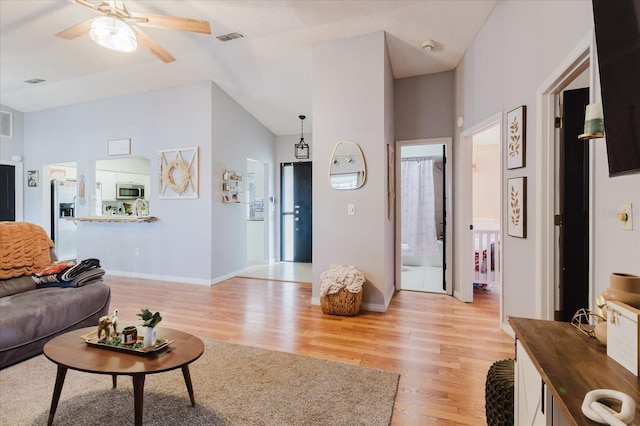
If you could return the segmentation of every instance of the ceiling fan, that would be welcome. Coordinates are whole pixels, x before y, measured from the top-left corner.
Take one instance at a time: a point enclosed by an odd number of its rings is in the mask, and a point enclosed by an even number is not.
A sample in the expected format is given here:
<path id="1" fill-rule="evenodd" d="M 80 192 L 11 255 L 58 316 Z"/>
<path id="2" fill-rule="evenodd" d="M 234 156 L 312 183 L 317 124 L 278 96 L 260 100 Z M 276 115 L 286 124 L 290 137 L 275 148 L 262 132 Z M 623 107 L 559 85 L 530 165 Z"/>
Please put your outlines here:
<path id="1" fill-rule="evenodd" d="M 135 51 L 141 45 L 165 63 L 175 61 L 174 57 L 165 49 L 139 28 L 142 27 L 150 27 L 200 33 L 211 34 L 210 26 L 208 21 L 172 16 L 133 12 L 128 10 L 123 0 L 116 0 L 102 1 L 98 6 L 86 0 L 68 0 L 89 9 L 102 16 L 92 18 L 75 25 L 55 35 L 68 40 L 74 39 L 88 33 L 94 41 L 104 47 L 120 51 Z"/>

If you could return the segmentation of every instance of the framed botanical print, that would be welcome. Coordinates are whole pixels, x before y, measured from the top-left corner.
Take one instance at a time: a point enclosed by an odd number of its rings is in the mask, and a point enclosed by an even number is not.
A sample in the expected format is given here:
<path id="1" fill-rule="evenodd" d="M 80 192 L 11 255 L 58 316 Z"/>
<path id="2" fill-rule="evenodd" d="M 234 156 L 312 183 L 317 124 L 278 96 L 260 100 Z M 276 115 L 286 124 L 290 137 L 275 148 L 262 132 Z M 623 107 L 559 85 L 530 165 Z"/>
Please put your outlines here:
<path id="1" fill-rule="evenodd" d="M 526 163 L 526 105 L 523 105 L 507 113 L 507 125 L 508 129 L 507 134 L 507 169 L 515 169 L 525 167 Z"/>
<path id="2" fill-rule="evenodd" d="M 527 177 L 519 177 L 517 178 L 512 178 L 507 180 L 508 202 L 508 235 L 513 237 L 526 238 L 527 222 L 526 218 L 527 204 Z"/>

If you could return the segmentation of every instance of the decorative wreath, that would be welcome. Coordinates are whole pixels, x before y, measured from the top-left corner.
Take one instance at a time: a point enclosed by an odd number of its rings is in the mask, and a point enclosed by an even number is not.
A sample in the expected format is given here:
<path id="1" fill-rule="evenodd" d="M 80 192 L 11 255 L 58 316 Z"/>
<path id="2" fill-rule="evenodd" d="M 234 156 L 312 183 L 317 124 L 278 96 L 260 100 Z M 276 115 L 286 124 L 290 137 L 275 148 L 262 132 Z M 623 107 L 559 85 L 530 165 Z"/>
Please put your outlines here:
<path id="1" fill-rule="evenodd" d="M 178 194 L 185 192 L 189 184 L 190 178 L 190 166 L 186 164 L 182 158 L 177 157 L 168 164 L 164 174 L 164 179 L 167 187 Z M 179 182 L 174 182 L 173 175 L 174 169 L 181 171 L 181 178 Z"/>

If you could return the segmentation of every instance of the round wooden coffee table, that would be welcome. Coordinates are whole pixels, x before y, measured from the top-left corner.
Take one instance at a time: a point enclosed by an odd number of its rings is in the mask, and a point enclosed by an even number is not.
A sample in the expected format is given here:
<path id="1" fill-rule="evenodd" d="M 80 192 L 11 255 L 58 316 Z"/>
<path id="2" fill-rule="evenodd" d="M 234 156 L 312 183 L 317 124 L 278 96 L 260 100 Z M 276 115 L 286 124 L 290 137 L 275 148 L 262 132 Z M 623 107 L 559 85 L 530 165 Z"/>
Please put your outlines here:
<path id="1" fill-rule="evenodd" d="M 112 375 L 113 387 L 117 387 L 117 375 L 127 375 L 132 377 L 134 391 L 135 425 L 142 425 L 144 384 L 146 374 L 160 373 L 181 368 L 192 405 L 196 405 L 188 365 L 198 359 L 204 351 L 204 344 L 200 339 L 187 333 L 172 329 L 157 327 L 157 338 L 174 341 L 168 347 L 158 351 L 144 355 L 120 352 L 88 345 L 81 337 L 96 329 L 96 326 L 72 331 L 56 337 L 44 345 L 44 355 L 57 365 L 57 374 L 48 421 L 48 425 L 52 424 L 68 369 L 97 374 Z"/>

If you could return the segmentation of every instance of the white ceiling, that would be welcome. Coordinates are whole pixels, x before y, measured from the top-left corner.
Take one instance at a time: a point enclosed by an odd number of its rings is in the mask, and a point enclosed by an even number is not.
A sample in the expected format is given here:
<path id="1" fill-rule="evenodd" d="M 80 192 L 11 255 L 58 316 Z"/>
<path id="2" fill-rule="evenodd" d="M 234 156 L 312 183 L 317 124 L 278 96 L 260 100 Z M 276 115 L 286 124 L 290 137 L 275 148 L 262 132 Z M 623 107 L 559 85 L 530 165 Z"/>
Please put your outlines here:
<path id="1" fill-rule="evenodd" d="M 276 135 L 296 134 L 300 127 L 298 115 L 306 114 L 305 130 L 312 130 L 312 44 L 321 43 L 385 30 L 394 79 L 452 70 L 456 66 L 498 0 L 393 0 L 238 0 L 228 1 L 206 0 L 126 0 L 129 11 L 171 15 L 210 21 L 212 35 L 206 35 L 145 27 L 144 31 L 176 57 L 176 62 L 165 64 L 144 49 L 130 54 L 113 52 L 96 45 L 87 35 L 70 41 L 53 36 L 59 32 L 96 15 L 86 8 L 64 0 L 0 0 L 0 103 L 23 112 L 28 112 L 116 96 L 209 80 L 213 81 Z M 240 31 L 246 38 L 221 43 L 215 36 Z M 434 39 L 437 47 L 431 52 L 422 51 L 421 44 L 427 39 Z M 33 78 L 45 79 L 44 83 L 32 85 L 23 82 Z"/>

